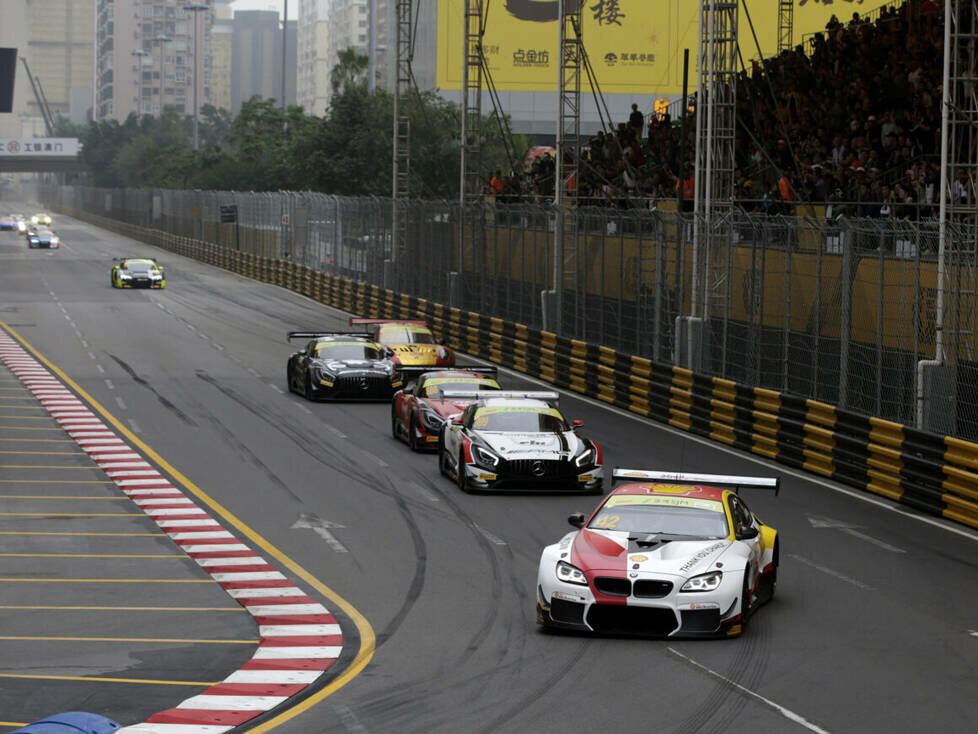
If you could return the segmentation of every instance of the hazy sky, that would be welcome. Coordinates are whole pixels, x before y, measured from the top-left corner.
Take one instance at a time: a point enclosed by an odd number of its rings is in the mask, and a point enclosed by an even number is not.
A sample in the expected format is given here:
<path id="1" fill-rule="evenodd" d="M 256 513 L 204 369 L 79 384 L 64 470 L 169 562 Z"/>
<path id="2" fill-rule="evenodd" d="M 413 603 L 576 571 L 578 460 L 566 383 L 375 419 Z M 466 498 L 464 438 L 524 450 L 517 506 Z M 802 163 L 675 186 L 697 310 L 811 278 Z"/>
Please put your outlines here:
<path id="1" fill-rule="evenodd" d="M 275 10 L 281 15 L 283 10 L 284 0 L 234 0 L 232 7 L 235 10 Z M 289 4 L 289 19 L 295 20 L 298 16 L 298 0 L 292 0 Z"/>

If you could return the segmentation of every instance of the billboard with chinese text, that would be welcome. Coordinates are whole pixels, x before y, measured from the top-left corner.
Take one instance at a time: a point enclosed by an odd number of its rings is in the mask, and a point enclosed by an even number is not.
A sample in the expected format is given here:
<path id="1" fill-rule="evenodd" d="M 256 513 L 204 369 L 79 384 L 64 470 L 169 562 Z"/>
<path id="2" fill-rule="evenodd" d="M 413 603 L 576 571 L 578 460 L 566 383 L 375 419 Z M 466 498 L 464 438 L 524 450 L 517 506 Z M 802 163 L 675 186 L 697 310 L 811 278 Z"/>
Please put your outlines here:
<path id="1" fill-rule="evenodd" d="M 694 89 L 700 3 L 696 0 L 565 0 L 566 4 L 579 3 L 582 10 L 582 38 L 602 92 L 653 95 L 681 95 L 683 49 L 690 48 L 690 89 Z M 499 91 L 553 92 L 557 90 L 558 0 L 483 0 L 486 11 L 485 53 L 495 85 Z M 465 0 L 438 0 L 437 87 L 442 90 L 461 89 Z M 742 0 L 739 15 L 739 35 L 744 61 L 776 53 L 778 33 L 778 0 Z M 878 0 L 796 0 L 793 25 L 794 45 L 800 43 L 803 34 L 823 30 L 834 13 L 845 24 L 854 12 L 862 13 L 881 4 Z M 762 51 L 759 55 L 746 17 L 749 12 Z M 582 79 L 582 92 L 589 93 L 586 77 Z"/>

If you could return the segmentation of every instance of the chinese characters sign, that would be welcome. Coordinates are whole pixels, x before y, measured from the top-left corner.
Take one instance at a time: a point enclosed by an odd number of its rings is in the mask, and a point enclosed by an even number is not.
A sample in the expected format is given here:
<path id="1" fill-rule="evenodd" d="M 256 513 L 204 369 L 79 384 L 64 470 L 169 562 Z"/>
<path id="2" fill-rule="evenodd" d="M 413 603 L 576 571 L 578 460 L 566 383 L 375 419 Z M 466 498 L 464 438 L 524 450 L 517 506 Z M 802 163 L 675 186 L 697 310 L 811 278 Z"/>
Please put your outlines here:
<path id="1" fill-rule="evenodd" d="M 27 156 L 68 157 L 77 156 L 81 148 L 79 139 L 75 138 L 0 138 L 0 156 Z"/>
<path id="2" fill-rule="evenodd" d="M 699 0 L 565 0 L 565 7 L 581 11 L 583 43 L 603 93 L 661 96 L 681 94 L 683 49 L 690 49 L 690 75 L 695 84 L 700 15 Z M 498 91 L 556 91 L 558 75 L 558 0 L 482 0 L 487 13 L 484 53 Z M 465 0 L 439 0 L 438 9 L 437 87 L 445 89 L 461 89 Z M 795 0 L 793 27 L 795 44 L 801 43 L 803 34 L 824 30 L 833 12 L 850 11 L 841 16 L 845 21 L 862 0 Z M 766 11 L 751 13 L 764 57 L 773 55 L 777 48 L 778 22 L 777 3 L 762 4 Z M 750 29 L 741 12 L 739 32 L 744 62 L 759 57 Z M 589 94 L 585 79 L 582 91 Z"/>

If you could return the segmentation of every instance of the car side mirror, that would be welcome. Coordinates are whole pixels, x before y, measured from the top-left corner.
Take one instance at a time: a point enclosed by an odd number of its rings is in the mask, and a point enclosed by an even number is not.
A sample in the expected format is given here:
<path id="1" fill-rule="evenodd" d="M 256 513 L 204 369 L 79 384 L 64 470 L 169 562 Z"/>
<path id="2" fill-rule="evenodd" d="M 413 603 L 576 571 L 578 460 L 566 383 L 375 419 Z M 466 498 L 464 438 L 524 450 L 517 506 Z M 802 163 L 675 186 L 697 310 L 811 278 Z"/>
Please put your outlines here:
<path id="1" fill-rule="evenodd" d="M 572 420 L 572 427 L 575 429 L 582 428 L 584 425 L 584 421 L 579 419 L 574 419 L 576 420 Z"/>
<path id="2" fill-rule="evenodd" d="M 583 528 L 586 519 L 584 513 L 577 512 L 579 513 L 573 513 L 568 516 L 568 521 L 571 526 L 578 528 Z"/>
<path id="3" fill-rule="evenodd" d="M 739 540 L 747 540 L 755 538 L 759 535 L 759 530 L 755 527 L 748 527 L 744 528 L 737 532 L 736 537 Z"/>
<path id="4" fill-rule="evenodd" d="M 463 425 L 463 419 L 461 414 L 451 416 L 451 421 L 452 425 L 456 425 L 460 426 Z"/>

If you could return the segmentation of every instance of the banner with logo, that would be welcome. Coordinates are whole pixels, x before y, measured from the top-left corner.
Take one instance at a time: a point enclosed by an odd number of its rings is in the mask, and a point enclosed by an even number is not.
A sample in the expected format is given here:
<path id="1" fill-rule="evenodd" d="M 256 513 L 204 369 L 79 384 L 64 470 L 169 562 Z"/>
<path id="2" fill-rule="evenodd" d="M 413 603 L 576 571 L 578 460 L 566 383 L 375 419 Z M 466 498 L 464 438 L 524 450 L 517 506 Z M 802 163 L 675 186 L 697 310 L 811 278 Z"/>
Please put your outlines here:
<path id="1" fill-rule="evenodd" d="M 695 90 L 700 1 L 696 0 L 564 0 L 567 8 L 576 3 L 582 14 L 582 39 L 602 92 L 642 95 L 681 95 L 683 49 L 690 49 L 690 90 Z M 483 0 L 486 16 L 484 50 L 495 85 L 499 91 L 557 91 L 559 29 L 557 0 Z M 464 12 L 466 0 L 438 0 L 437 85 L 439 89 L 461 89 L 462 69 L 465 25 Z M 772 0 L 747 3 L 762 52 L 758 54 L 743 6 L 739 13 L 739 37 L 744 60 L 774 55 L 777 48 L 779 3 Z M 865 10 L 862 0 L 795 0 L 792 43 L 799 44 L 804 34 L 823 30 L 834 12 L 842 23 L 847 23 L 853 13 Z M 582 75 L 582 93 L 591 93 L 586 76 Z"/>
<path id="2" fill-rule="evenodd" d="M 79 138 L 0 138 L 0 156 L 41 156 L 50 157 L 77 156 L 81 149 Z"/>

